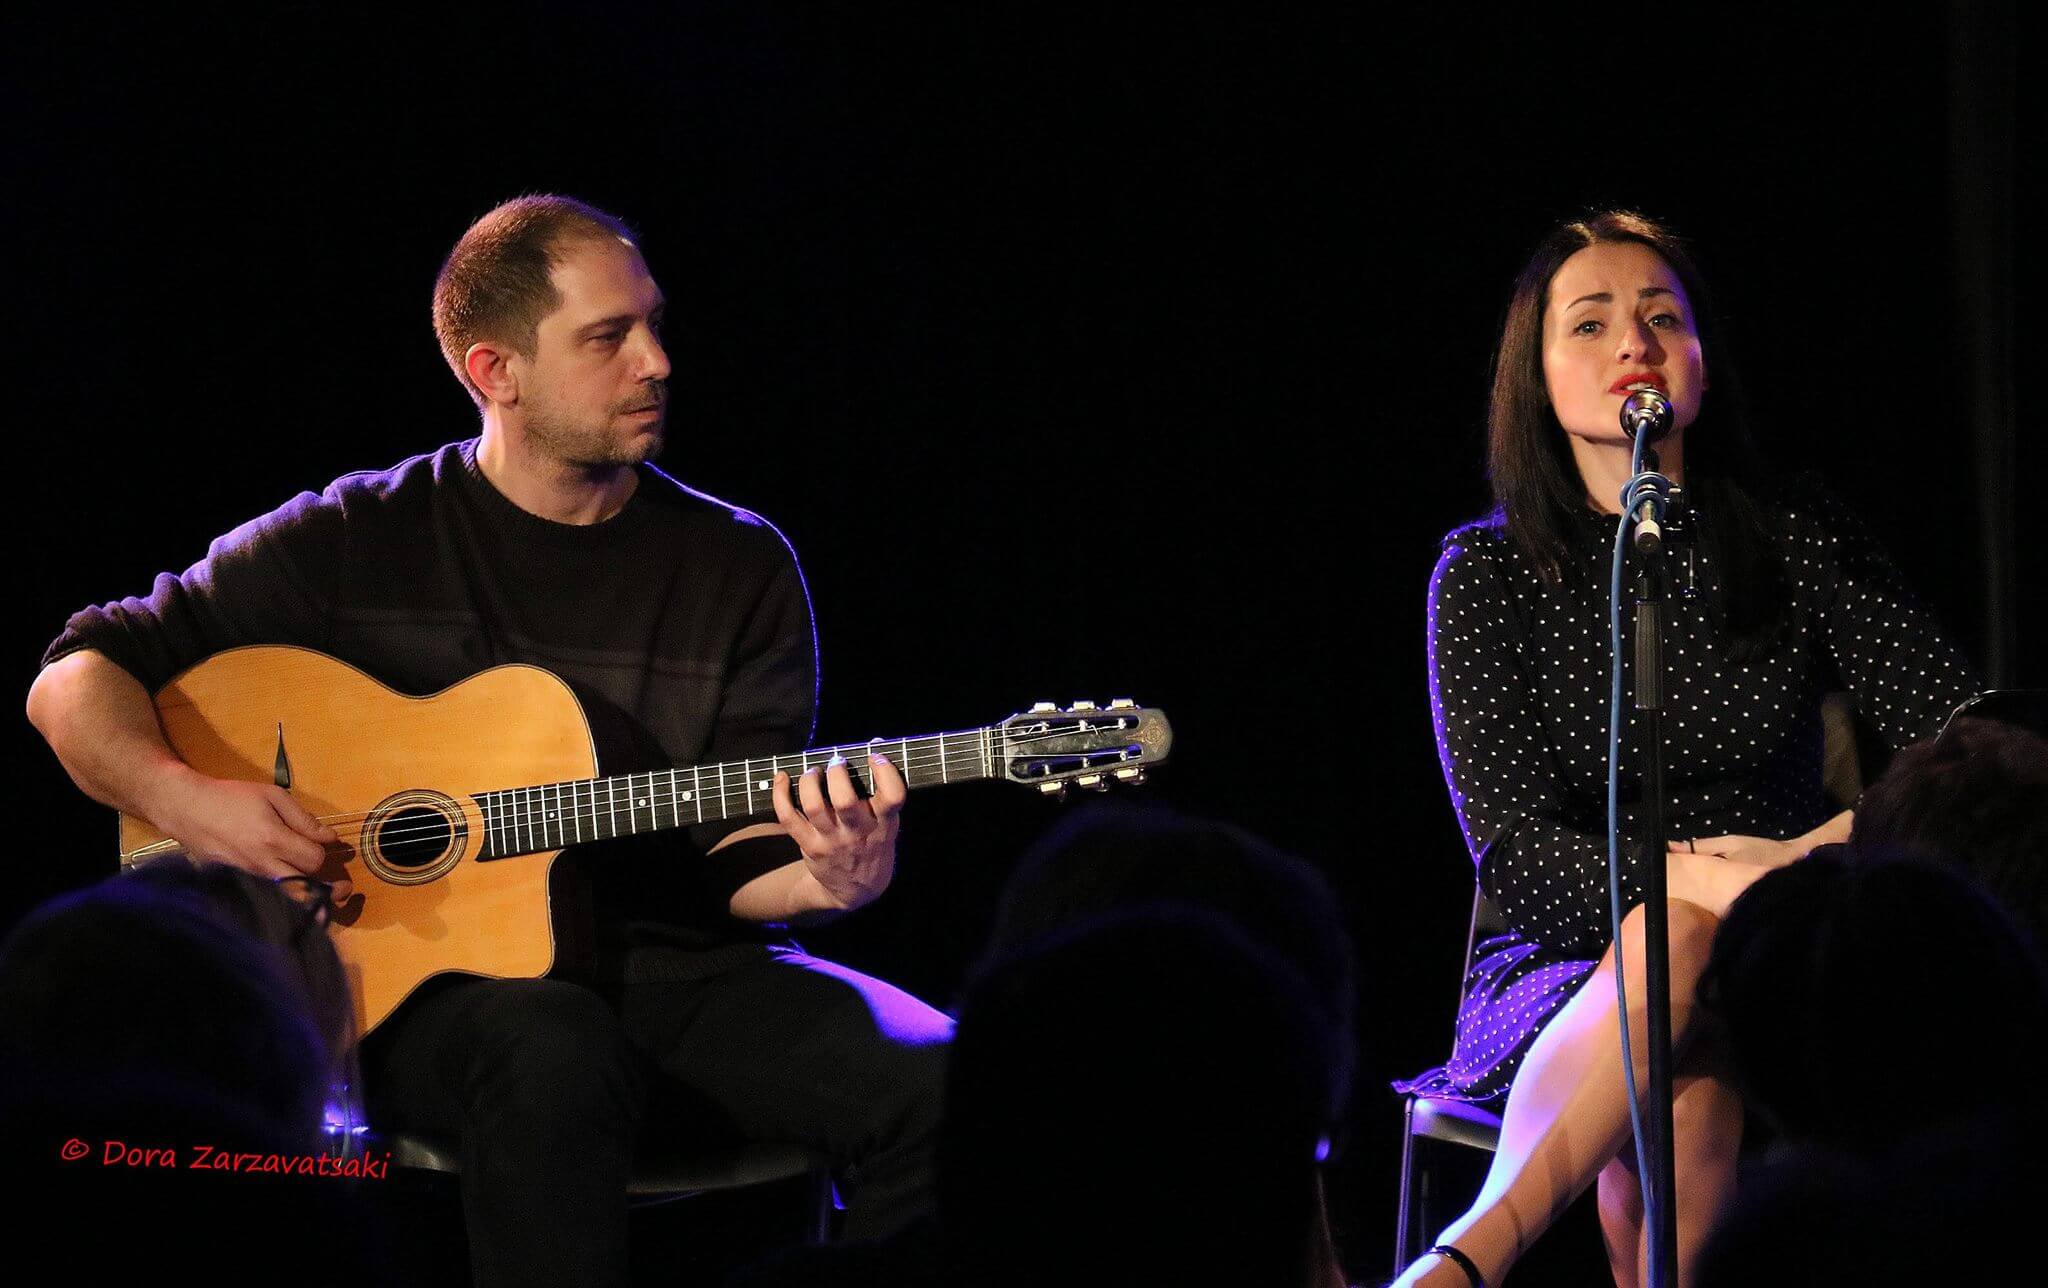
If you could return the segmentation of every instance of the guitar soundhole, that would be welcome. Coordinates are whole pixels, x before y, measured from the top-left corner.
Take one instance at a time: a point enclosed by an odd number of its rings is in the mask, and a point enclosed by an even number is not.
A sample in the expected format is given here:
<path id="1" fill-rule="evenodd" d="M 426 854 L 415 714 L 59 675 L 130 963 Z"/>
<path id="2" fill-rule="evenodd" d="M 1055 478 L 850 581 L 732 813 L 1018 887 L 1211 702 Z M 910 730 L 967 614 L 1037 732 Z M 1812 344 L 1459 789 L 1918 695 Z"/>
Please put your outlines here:
<path id="1" fill-rule="evenodd" d="M 468 825 L 462 807 L 448 795 L 422 788 L 399 793 L 383 801 L 365 821 L 364 833 L 371 841 L 362 848 L 362 858 L 373 874 L 385 881 L 401 885 L 420 885 L 437 879 L 452 870 L 460 861 L 468 843 Z"/>
<path id="2" fill-rule="evenodd" d="M 378 833 L 377 848 L 386 864 L 401 870 L 416 870 L 431 865 L 448 851 L 454 834 L 446 815 L 436 810 L 414 807 L 399 810 L 384 821 Z"/>

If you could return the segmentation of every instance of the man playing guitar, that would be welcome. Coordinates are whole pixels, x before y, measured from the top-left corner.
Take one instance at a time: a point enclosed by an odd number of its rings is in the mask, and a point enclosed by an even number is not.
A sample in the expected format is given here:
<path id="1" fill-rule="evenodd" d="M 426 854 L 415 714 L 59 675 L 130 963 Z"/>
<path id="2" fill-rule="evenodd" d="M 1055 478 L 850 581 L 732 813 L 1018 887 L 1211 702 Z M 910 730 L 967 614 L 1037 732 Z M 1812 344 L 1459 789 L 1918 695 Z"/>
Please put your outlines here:
<path id="1" fill-rule="evenodd" d="M 339 874 L 332 856 L 344 838 L 293 795 L 287 766 L 308 735 L 280 726 L 277 784 L 211 778 L 188 765 L 166 740 L 151 695 L 186 669 L 227 648 L 280 643 L 329 652 L 404 693 L 432 694 L 496 664 L 531 663 L 562 677 L 582 704 L 599 759 L 610 773 L 792 751 L 808 739 L 815 700 L 815 634 L 794 553 L 766 521 L 686 488 L 648 463 L 663 443 L 670 367 L 660 337 L 663 301 L 630 232 L 616 218 L 569 198 L 534 195 L 500 205 L 464 233 L 437 279 L 433 318 L 445 357 L 482 412 L 482 435 L 380 472 L 349 475 L 234 530 L 182 575 L 161 574 L 149 596 L 82 610 L 48 651 L 28 713 L 83 791 L 172 837 L 186 852 L 270 876 Z M 650 1115 L 685 1101 L 724 1132 L 814 1146 L 857 1171 L 847 1229 L 855 1237 L 886 1234 L 925 1209 L 949 1019 L 891 986 L 797 952 L 773 928 L 839 916 L 879 897 L 891 879 L 904 780 L 886 756 L 873 758 L 864 799 L 843 763 L 774 778 L 775 824 L 704 822 L 676 836 L 614 837 L 557 863 L 547 890 L 563 940 L 581 943 L 546 979 L 439 976 L 413 992 L 361 1046 L 373 1117 L 381 1129 L 431 1130 L 459 1137 L 473 1267 L 478 1284 L 625 1282 L 625 1188 L 635 1141 Z"/>

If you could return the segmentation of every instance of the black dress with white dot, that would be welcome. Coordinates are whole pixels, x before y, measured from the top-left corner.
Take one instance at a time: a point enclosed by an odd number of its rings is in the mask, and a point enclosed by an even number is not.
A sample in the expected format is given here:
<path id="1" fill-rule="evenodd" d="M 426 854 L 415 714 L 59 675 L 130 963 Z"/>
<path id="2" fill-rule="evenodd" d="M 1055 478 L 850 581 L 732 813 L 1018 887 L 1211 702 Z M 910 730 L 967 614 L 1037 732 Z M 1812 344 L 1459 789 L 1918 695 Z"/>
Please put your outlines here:
<path id="1" fill-rule="evenodd" d="M 1500 514 L 1450 532 L 1429 588 L 1428 636 L 1435 729 L 1446 780 L 1482 885 L 1503 913 L 1510 931 L 1479 946 L 1465 988 L 1451 1061 L 1398 1089 L 1478 1102 L 1501 1099 L 1533 1037 L 1582 983 L 1611 939 L 1606 844 L 1606 757 L 1610 687 L 1608 586 L 1615 518 L 1587 513 L 1569 541 L 1560 580 L 1548 584 L 1507 537 Z M 1669 598 L 1665 615 L 1667 829 L 1674 838 L 1739 834 L 1788 839 L 1823 823 L 1830 812 L 1821 785 L 1823 695 L 1843 688 L 1894 749 L 1930 733 L 1976 685 L 1971 669 L 1908 592 L 1873 541 L 1837 504 L 1822 498 L 1771 507 L 1767 525 L 1780 560 L 1786 612 L 1769 642 L 1740 661 L 1715 612 L 1717 572 L 1704 552 L 1696 558 L 1697 599 Z M 1634 747 L 1632 614 L 1625 614 L 1623 642 L 1625 716 L 1619 801 L 1632 830 L 1640 801 Z M 1623 908 L 1642 902 L 1641 857 L 1625 849 Z"/>

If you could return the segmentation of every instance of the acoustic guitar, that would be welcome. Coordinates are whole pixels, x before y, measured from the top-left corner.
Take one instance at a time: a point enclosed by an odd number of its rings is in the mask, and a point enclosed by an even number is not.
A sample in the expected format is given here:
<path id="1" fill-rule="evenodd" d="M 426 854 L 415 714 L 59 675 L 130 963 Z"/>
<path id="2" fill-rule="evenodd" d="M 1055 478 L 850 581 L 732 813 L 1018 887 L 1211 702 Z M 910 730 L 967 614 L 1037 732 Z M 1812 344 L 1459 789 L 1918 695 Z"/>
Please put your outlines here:
<path id="1" fill-rule="evenodd" d="M 565 846 L 701 823 L 772 815 L 772 782 L 779 771 L 795 776 L 840 756 L 865 789 L 873 789 L 869 753 L 887 754 L 911 788 L 994 779 L 1052 794 L 1142 781 L 1147 766 L 1164 761 L 1172 738 L 1164 713 L 1121 700 L 1104 707 L 1042 703 L 992 726 L 696 766 L 599 778 L 591 731 L 579 702 L 559 676 L 531 665 L 496 666 L 429 697 L 403 695 L 334 657 L 294 646 L 254 646 L 219 653 L 175 677 L 154 699 L 167 742 L 195 770 L 222 779 L 277 783 L 339 834 L 322 877 L 352 881 L 355 893 L 329 924 L 349 981 L 361 1034 L 367 1034 L 427 979 L 450 971 L 501 978 L 538 977 L 555 965 L 556 949 L 547 888 L 550 864 Z M 136 816 L 119 819 L 122 865 L 181 850 L 179 843 Z"/>

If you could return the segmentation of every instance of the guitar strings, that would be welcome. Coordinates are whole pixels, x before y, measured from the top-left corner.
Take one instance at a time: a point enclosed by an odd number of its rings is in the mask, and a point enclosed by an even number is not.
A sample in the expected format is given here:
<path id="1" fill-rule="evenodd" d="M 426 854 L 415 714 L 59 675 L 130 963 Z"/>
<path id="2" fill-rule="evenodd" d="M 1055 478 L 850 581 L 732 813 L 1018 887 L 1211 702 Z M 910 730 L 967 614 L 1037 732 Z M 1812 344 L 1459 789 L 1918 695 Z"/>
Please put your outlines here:
<path id="1" fill-rule="evenodd" d="M 599 797 L 571 791 L 570 803 L 550 810 L 546 795 L 529 795 L 486 817 L 485 831 L 515 838 L 514 844 L 525 845 L 539 839 L 530 852 L 605 838 L 580 835 L 584 830 L 597 831 L 599 820 L 610 820 L 614 836 L 725 820 L 772 817 L 773 810 L 752 803 L 764 790 L 753 785 L 700 795 L 657 784 L 652 794 L 631 788 L 629 801 L 621 804 L 616 791 Z M 449 829 L 445 814 L 437 817 L 383 829 L 379 838 L 387 844 L 445 836 Z M 644 811 L 653 826 L 644 829 L 631 824 L 631 818 Z M 358 848 L 367 832 L 362 823 L 353 824 Z M 745 797 L 743 807 L 736 810 L 724 807 L 737 795 Z M 326 844 L 329 849 L 351 849 L 346 841 Z M 714 799 L 723 803 L 715 815 L 708 808 Z M 665 823 L 658 817 L 665 806 L 672 818 Z M 624 812 L 628 825 L 619 828 L 617 820 Z M 937 780 L 909 786 L 928 786 Z M 697 816 L 684 820 L 685 811 Z M 557 839 L 547 840 L 550 831 Z"/>
<path id="2" fill-rule="evenodd" d="M 774 760 L 796 760 L 806 768 L 823 768 L 825 763 L 805 764 L 813 756 L 865 750 L 885 751 L 892 745 L 919 744 L 896 766 L 906 775 L 954 763 L 963 755 L 976 762 L 983 729 L 817 749 L 767 758 L 770 772 L 791 772 L 794 779 L 802 771 L 775 767 Z M 538 784 L 523 788 L 498 789 L 502 792 L 525 794 L 497 816 L 500 826 L 533 832 L 543 825 L 578 822 L 616 813 L 617 786 L 610 788 L 603 803 L 578 801 L 567 810 L 548 811 L 543 799 L 532 796 L 558 784 Z M 670 785 L 657 781 L 671 774 L 671 770 L 641 771 L 651 775 L 646 809 L 656 814 L 661 803 L 680 813 L 682 769 L 676 769 Z M 448 830 L 444 815 L 434 819 L 385 830 L 385 839 L 401 841 L 409 836 L 438 834 Z M 1006 736 L 1005 743 L 1011 747 L 1075 736 L 1076 730 L 1069 727 Z M 355 824 L 359 841 L 364 824 L 375 811 L 352 811 L 318 816 L 317 821 L 329 824 Z M 576 786 L 643 777 L 641 773 L 571 781 L 558 786 Z M 944 740 L 974 739 L 977 749 L 965 753 L 943 745 Z M 761 789 L 752 786 L 753 774 L 747 774 L 742 791 L 749 798 Z M 701 781 L 701 771 L 721 766 L 699 766 L 692 782 Z M 708 802 L 712 795 L 699 795 L 694 787 L 691 794 L 700 802 Z M 729 787 L 717 795 L 728 800 L 733 793 Z M 766 812 L 751 810 L 738 817 L 753 817 Z M 327 848 L 348 848 L 346 843 L 328 843 Z M 628 794 L 638 792 L 628 783 Z M 736 762 L 745 767 L 753 761 Z"/>
<path id="3" fill-rule="evenodd" d="M 556 784 L 541 784 L 526 788 L 502 789 L 508 792 L 524 794 L 513 806 L 500 812 L 495 820 L 500 830 L 519 830 L 532 834 L 552 824 L 559 831 L 561 826 L 618 814 L 617 787 L 610 789 L 602 801 L 571 791 L 572 803 L 568 808 L 549 810 L 545 795 L 535 796 Z M 628 795 L 651 802 L 645 805 L 627 804 L 627 814 L 644 807 L 655 818 L 665 803 L 679 819 L 683 799 L 687 796 L 704 803 L 713 799 L 714 793 L 700 793 L 695 787 L 688 793 L 680 792 L 681 769 L 672 785 L 659 782 L 669 771 L 653 771 L 648 795 L 640 798 L 638 786 L 627 785 Z M 388 829 L 382 834 L 387 840 L 444 833 L 448 828 L 443 815 L 435 819 Z M 950 766 L 958 759 L 950 751 L 942 755 L 935 750 L 928 753 L 913 753 L 901 767 L 907 774 L 938 766 L 942 760 Z M 1068 733 L 1051 732 L 1037 735 L 1021 735 L 1011 740 L 1012 744 L 1072 735 Z M 698 822 L 722 821 L 726 818 L 764 816 L 770 811 L 751 809 L 740 815 L 722 814 L 718 820 L 703 816 Z M 752 775 L 739 791 L 749 799 L 763 789 L 752 786 Z M 561 784 L 570 787 L 616 780 L 590 779 Z M 320 816 L 322 822 L 350 820 L 346 814 Z M 730 787 L 716 794 L 720 799 L 730 799 L 734 792 Z M 617 778 L 641 778 L 640 772 Z M 963 736 L 979 738 L 979 731 Z M 367 821 L 367 813 L 354 821 Z"/>

